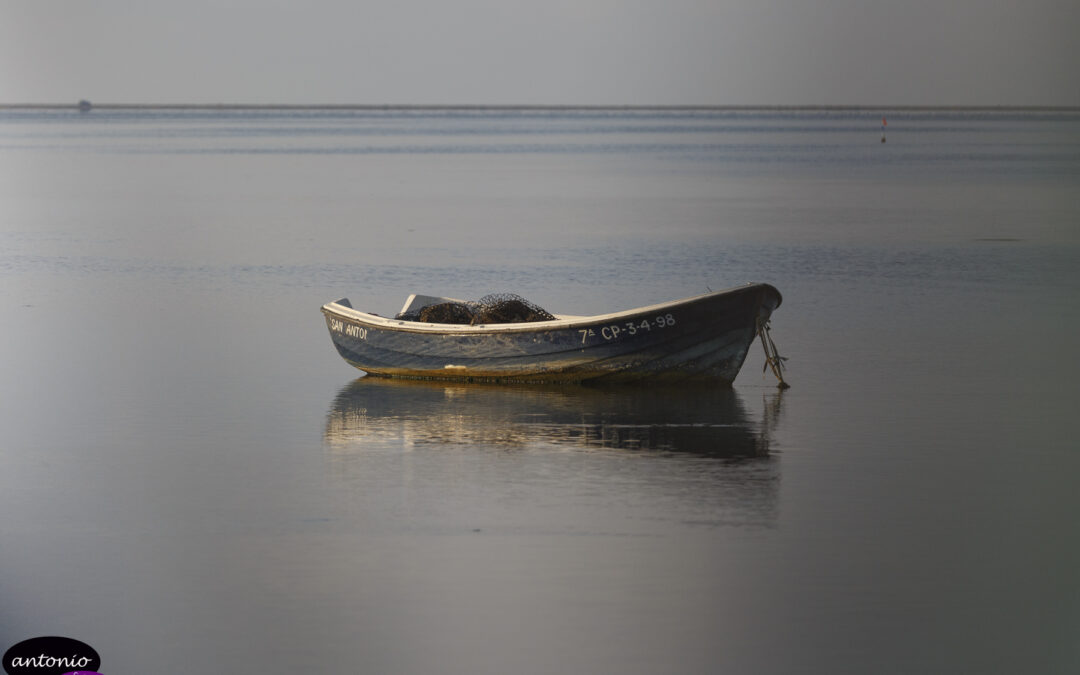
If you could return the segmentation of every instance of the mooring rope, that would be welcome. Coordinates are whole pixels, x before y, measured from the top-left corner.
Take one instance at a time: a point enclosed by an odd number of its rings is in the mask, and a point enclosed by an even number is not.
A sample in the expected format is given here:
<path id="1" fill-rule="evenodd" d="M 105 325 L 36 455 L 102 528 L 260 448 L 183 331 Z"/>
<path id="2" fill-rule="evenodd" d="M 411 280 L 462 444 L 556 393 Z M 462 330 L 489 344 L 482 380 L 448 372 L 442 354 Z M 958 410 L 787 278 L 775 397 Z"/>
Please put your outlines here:
<path id="1" fill-rule="evenodd" d="M 770 334 L 770 325 L 768 320 L 763 321 L 758 319 L 758 334 L 764 349 L 766 360 L 765 366 L 763 366 L 763 374 L 767 368 L 770 368 L 779 381 L 778 387 L 782 389 L 790 388 L 790 385 L 786 383 L 783 377 L 783 373 L 784 363 L 788 358 L 780 356 L 777 348 Z"/>

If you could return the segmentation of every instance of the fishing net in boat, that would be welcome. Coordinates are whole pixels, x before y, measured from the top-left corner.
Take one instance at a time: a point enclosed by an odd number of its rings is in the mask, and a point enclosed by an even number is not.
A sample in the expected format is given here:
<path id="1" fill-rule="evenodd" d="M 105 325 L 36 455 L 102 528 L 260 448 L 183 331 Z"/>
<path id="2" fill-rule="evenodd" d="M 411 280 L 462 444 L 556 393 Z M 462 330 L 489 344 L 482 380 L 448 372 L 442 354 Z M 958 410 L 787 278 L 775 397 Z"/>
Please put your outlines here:
<path id="1" fill-rule="evenodd" d="M 448 302 L 429 305 L 416 310 L 397 315 L 395 319 L 430 323 L 460 324 L 469 325 L 532 322 L 554 320 L 553 315 L 537 305 L 516 294 L 507 293 L 485 295 L 477 301 L 461 302 Z"/>
<path id="2" fill-rule="evenodd" d="M 415 319 L 409 319 L 428 323 L 459 324 L 471 324 L 475 317 L 473 310 L 464 303 L 449 302 L 426 306 L 419 310 Z"/>
<path id="3" fill-rule="evenodd" d="M 518 295 L 510 293 L 490 294 L 483 297 L 478 301 L 478 307 L 473 320 L 473 324 L 504 323 L 531 322 L 554 320 L 554 316 L 539 306 Z"/>

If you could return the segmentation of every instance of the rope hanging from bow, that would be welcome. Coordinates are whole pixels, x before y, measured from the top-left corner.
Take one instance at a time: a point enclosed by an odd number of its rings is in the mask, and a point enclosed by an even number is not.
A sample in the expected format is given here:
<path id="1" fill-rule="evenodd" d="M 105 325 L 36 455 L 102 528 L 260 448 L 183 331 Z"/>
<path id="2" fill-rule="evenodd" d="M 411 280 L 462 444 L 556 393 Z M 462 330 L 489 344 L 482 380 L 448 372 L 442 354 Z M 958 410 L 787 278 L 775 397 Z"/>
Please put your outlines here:
<path id="1" fill-rule="evenodd" d="M 758 319 L 758 334 L 764 349 L 766 360 L 763 370 L 763 374 L 766 369 L 771 368 L 773 373 L 779 381 L 778 387 L 783 390 L 791 387 L 786 383 L 783 377 L 784 362 L 788 360 L 787 357 L 780 356 L 777 348 L 770 334 L 770 325 L 768 320 Z"/>

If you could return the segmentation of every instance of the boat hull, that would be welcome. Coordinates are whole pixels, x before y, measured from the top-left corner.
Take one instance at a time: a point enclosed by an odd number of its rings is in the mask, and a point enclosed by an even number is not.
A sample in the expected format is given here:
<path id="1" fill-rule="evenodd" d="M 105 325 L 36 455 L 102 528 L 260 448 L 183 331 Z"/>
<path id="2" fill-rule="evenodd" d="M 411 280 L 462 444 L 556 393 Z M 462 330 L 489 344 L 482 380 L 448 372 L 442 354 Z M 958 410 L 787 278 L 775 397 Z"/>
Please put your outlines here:
<path id="1" fill-rule="evenodd" d="M 748 284 L 741 287 L 614 314 L 542 322 L 480 326 L 459 326 L 392 320 L 354 310 L 343 300 L 322 307 L 334 346 L 347 362 L 371 375 L 433 379 L 540 382 L 632 381 L 641 379 L 734 381 L 760 326 L 781 303 L 779 291 L 767 284 Z"/>

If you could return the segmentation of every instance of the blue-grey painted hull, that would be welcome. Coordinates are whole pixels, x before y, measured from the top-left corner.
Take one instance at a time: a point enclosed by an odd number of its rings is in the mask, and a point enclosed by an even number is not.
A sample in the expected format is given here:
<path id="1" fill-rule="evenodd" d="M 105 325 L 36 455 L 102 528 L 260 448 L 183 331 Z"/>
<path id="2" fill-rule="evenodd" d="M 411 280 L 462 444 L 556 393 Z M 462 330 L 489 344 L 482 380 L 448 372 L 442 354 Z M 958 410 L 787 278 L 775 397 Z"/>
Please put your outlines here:
<path id="1" fill-rule="evenodd" d="M 761 325 L 781 303 L 780 293 L 769 284 L 751 284 L 731 289 L 625 312 L 555 321 L 489 326 L 452 326 L 390 320 L 354 310 L 343 300 L 322 307 L 335 348 L 348 363 L 372 375 L 418 378 L 546 382 L 625 381 L 645 378 L 667 380 L 712 380 L 730 384 L 739 371 Z"/>

